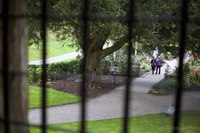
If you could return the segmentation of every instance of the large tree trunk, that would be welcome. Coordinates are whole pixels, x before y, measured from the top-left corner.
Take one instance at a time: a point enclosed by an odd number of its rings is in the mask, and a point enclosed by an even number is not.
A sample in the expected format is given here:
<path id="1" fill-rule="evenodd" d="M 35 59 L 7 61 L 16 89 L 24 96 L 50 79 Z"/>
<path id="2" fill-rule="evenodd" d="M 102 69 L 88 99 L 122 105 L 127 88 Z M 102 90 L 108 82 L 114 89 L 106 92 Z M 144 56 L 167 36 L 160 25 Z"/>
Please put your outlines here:
<path id="1" fill-rule="evenodd" d="M 23 122 L 27 123 L 28 121 L 28 103 L 27 96 L 28 92 L 27 85 L 28 87 L 27 76 L 23 73 L 27 72 L 27 35 L 25 17 L 24 19 L 20 18 L 15 19 L 11 18 L 13 19 L 9 19 L 8 26 L 8 38 L 7 36 L 8 44 L 8 69 L 9 73 L 8 74 L 8 84 L 9 112 L 10 120 L 15 121 Z M 25 1 L 23 0 L 10 0 L 9 3 L 9 14 L 14 15 L 24 14 L 25 12 Z M 4 116 L 3 91 L 3 81 L 2 83 L 3 78 L 2 71 L 0 74 L 0 118 L 5 120 Z M 26 133 L 30 132 L 28 127 L 12 124 L 10 126 L 10 133 Z M 3 68 L 3 49 L 2 51 L 3 45 L 4 45 L 2 40 L 3 30 L 2 20 L 1 18 L 0 25 L 0 70 L 4 69 Z M 3 128 L 3 123 L 0 123 L 0 133 L 4 133 Z M 2 13 L 2 0 L 0 2 L 0 9 Z"/>
<path id="2" fill-rule="evenodd" d="M 86 60 L 87 71 L 88 75 L 87 82 L 88 83 L 87 87 L 90 89 L 94 89 L 100 84 L 95 81 L 95 77 L 101 73 L 100 68 L 100 63 L 101 59 L 98 52 L 94 52 L 88 51 L 88 58 Z"/>
<path id="3" fill-rule="evenodd" d="M 95 79 L 96 75 L 101 74 L 100 67 L 100 63 L 102 59 L 111 54 L 115 51 L 119 50 L 128 40 L 128 36 L 126 36 L 126 35 L 122 37 L 118 40 L 113 43 L 113 46 L 109 47 L 110 48 L 103 49 L 103 46 L 108 38 L 109 34 L 110 33 L 106 34 L 104 38 L 102 36 L 102 38 L 97 40 L 96 38 L 90 38 L 89 40 L 88 51 L 87 55 L 86 64 L 88 76 L 88 88 L 90 89 L 94 89 L 99 86 L 99 83 L 96 83 L 94 79 Z"/>

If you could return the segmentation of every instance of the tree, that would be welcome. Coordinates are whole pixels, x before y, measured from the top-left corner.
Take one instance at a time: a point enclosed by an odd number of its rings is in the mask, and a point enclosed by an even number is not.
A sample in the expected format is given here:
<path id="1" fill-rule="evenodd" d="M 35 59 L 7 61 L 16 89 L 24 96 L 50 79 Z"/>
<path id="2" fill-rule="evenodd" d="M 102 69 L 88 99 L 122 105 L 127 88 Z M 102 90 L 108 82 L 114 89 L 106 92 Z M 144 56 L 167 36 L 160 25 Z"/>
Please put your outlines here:
<path id="1" fill-rule="evenodd" d="M 88 53 L 88 57 L 86 60 L 87 72 L 89 73 L 98 74 L 100 61 L 107 56 L 117 50 L 121 48 L 128 40 L 127 33 L 128 35 L 127 25 L 128 25 L 126 20 L 122 20 L 114 21 L 116 20 L 101 21 L 103 20 L 98 21 L 93 19 L 93 17 L 104 15 L 113 16 L 123 16 L 128 17 L 128 0 L 90 0 L 89 10 L 89 14 L 91 18 L 89 22 L 89 30 Z M 81 50 L 83 47 L 82 36 L 83 24 L 80 19 L 84 8 L 82 1 L 78 0 L 55 0 L 57 1 L 50 0 L 48 4 L 49 6 L 49 15 L 55 18 L 60 16 L 59 21 L 55 20 L 49 21 L 49 30 L 56 34 L 60 40 L 65 40 L 67 35 L 74 38 L 78 43 L 77 43 Z M 177 54 L 178 50 L 173 50 L 178 48 L 178 38 L 177 34 L 178 30 L 178 24 L 171 22 L 162 23 L 156 22 L 138 22 L 134 24 L 134 34 L 138 36 L 134 37 L 133 35 L 133 39 L 144 44 L 143 48 L 143 52 L 151 50 L 157 46 L 161 52 L 165 52 L 169 51 L 173 53 L 173 54 Z M 137 16 L 158 16 L 162 15 L 177 16 L 179 8 L 179 2 L 176 3 L 172 0 L 163 1 L 155 0 L 144 0 L 136 2 L 136 12 L 135 12 Z M 39 21 L 32 20 L 30 26 L 30 32 L 32 37 L 31 42 L 38 41 L 40 37 L 40 33 L 38 29 Z M 39 14 L 38 10 L 36 10 L 40 8 L 40 3 L 36 0 L 27 0 L 30 13 L 35 14 Z M 108 40 L 113 40 L 113 46 L 103 49 L 104 44 Z M 193 4 L 199 4 L 199 2 L 192 0 Z M 194 48 L 191 44 L 190 49 Z M 195 9 L 195 13 L 199 10 Z"/>
<path id="2" fill-rule="evenodd" d="M 121 48 L 128 40 L 125 24 L 124 22 L 108 21 L 110 22 L 102 21 L 91 20 L 89 23 L 90 27 L 89 28 L 88 51 L 88 58 L 86 59 L 87 73 L 99 74 L 100 61 L 108 55 Z M 55 33 L 60 40 L 66 39 L 66 35 L 70 35 L 71 37 L 75 38 L 79 47 L 83 50 L 82 33 L 83 28 L 83 24 L 78 18 L 81 14 L 83 10 L 83 3 L 79 0 L 71 0 L 67 1 L 63 0 L 59 0 L 56 4 L 51 5 L 51 1 L 50 4 L 49 11 L 50 15 L 63 16 L 67 14 L 78 15 L 78 17 L 74 19 L 68 20 L 61 19 L 61 21 L 50 21 L 49 25 L 49 29 Z M 119 16 L 127 13 L 122 9 L 120 4 L 118 0 L 91 0 L 90 3 L 89 11 L 93 15 L 99 15 L 103 14 Z M 31 29 L 31 33 L 34 38 L 32 38 L 31 42 L 37 40 L 40 36 L 39 28 L 32 23 L 30 29 Z M 111 39 L 114 41 L 113 46 L 109 47 L 110 48 L 102 49 L 107 40 Z M 32 0 L 28 6 L 32 13 L 38 14 L 35 9 L 37 2 L 33 2 L 36 4 L 32 6 Z M 89 78 L 91 82 L 93 78 Z M 34 23 L 38 23 L 35 20 Z"/>
<path id="3" fill-rule="evenodd" d="M 180 26 L 178 23 L 174 22 L 161 22 L 163 23 L 155 22 L 151 22 L 140 24 L 138 25 L 142 25 L 144 30 L 138 34 L 141 36 L 140 41 L 151 43 L 145 48 L 151 48 L 157 46 L 162 53 L 171 52 L 174 56 L 178 55 L 178 34 Z M 137 5 L 138 9 L 137 8 L 138 14 L 138 15 L 147 16 L 161 16 L 165 17 L 166 16 L 177 17 L 179 14 L 180 9 L 180 5 L 179 1 L 168 0 L 164 1 L 153 0 L 147 1 L 148 0 L 143 0 L 140 5 L 141 6 Z M 197 54 L 200 49 L 200 38 L 199 40 L 200 27 L 198 23 L 194 24 L 188 23 L 187 28 L 187 32 L 186 45 L 187 43 L 186 51 L 192 51 L 192 52 Z M 190 0 L 188 3 L 188 15 L 190 18 L 195 17 L 199 18 L 200 14 L 200 2 L 197 0 Z M 149 8 L 150 4 L 152 6 Z M 140 27 L 142 26 L 137 26 Z"/>
<path id="4" fill-rule="evenodd" d="M 8 33 L 7 37 L 8 55 L 8 68 L 7 68 L 9 72 L 7 73 L 8 79 L 7 77 L 8 82 L 6 83 L 4 79 L 3 81 L 2 71 L 1 70 L 0 79 L 0 117 L 1 119 L 5 119 L 4 112 L 4 108 L 3 97 L 5 97 L 3 94 L 4 90 L 3 87 L 4 89 L 3 83 L 8 85 L 8 96 L 7 96 L 9 103 L 8 102 L 9 108 L 9 120 L 16 121 L 18 121 L 26 123 L 28 122 L 28 101 L 27 97 L 28 89 L 27 90 L 28 85 L 27 78 L 25 74 L 27 71 L 27 37 L 26 24 L 25 19 L 21 19 L 17 18 L 19 19 L 9 19 L 8 22 Z M 25 12 L 25 1 L 21 0 L 15 0 L 13 1 L 9 0 L 9 6 L 8 11 L 9 15 L 15 15 L 24 14 Z M 3 22 L 1 19 L 0 24 L 0 63 L 0 70 L 4 69 L 3 68 L 3 60 L 2 56 L 5 51 L 5 48 L 3 52 L 3 42 L 2 34 L 3 36 Z M 28 133 L 28 127 L 24 126 L 14 125 L 16 124 L 10 124 L 10 133 Z M 4 123 L 0 122 L 0 133 L 4 133 L 3 130 L 3 124 Z M 2 7 L 2 1 L 0 1 L 0 7 Z M 0 8 L 0 12 L 2 13 L 2 8 Z"/>

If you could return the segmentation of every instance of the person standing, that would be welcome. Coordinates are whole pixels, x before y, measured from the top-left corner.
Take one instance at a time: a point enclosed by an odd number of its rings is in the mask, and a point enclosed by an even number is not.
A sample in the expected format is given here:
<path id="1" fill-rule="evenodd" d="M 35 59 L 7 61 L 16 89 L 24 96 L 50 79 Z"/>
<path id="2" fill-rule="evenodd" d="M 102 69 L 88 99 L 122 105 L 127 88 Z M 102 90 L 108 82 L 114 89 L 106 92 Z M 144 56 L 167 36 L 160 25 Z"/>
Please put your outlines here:
<path id="1" fill-rule="evenodd" d="M 156 73 L 154 74 L 160 74 L 161 73 L 161 69 L 163 62 L 161 58 L 159 56 L 156 60 Z"/>
<path id="2" fill-rule="evenodd" d="M 151 63 L 152 74 L 153 76 L 156 66 L 156 61 L 154 57 L 152 58 L 150 63 Z"/>
<path id="3" fill-rule="evenodd" d="M 152 55 L 155 59 L 158 55 L 158 48 L 156 46 L 155 51 L 154 49 Z"/>

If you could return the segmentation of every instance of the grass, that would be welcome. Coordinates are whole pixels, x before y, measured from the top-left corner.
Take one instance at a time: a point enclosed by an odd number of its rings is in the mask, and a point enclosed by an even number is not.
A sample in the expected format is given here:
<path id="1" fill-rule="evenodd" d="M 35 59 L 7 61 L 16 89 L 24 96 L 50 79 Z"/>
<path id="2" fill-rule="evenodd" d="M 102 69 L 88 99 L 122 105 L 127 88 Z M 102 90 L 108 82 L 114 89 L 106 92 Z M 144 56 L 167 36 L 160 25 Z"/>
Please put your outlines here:
<path id="1" fill-rule="evenodd" d="M 68 42 L 64 45 L 58 42 L 53 34 L 52 34 L 48 32 L 47 50 L 47 58 L 48 58 L 61 55 L 69 53 L 74 52 L 78 49 L 77 48 L 75 45 L 74 47 L 70 46 L 73 42 L 72 43 L 69 39 L 65 41 Z M 29 61 L 33 61 L 42 59 L 41 58 L 42 48 L 42 46 L 34 45 L 32 45 L 28 47 L 28 57 Z"/>
<path id="2" fill-rule="evenodd" d="M 129 133 L 171 133 L 172 127 L 173 118 L 171 116 L 167 116 L 162 114 L 150 114 L 152 115 L 147 115 L 132 117 L 129 120 L 130 123 L 129 128 Z M 111 120 L 107 120 L 89 121 L 87 123 L 87 128 L 88 132 L 95 133 L 121 133 L 122 131 L 122 127 L 123 119 L 109 119 Z M 194 110 L 192 111 L 187 111 L 183 112 L 181 122 L 181 133 L 199 133 L 200 131 L 199 124 L 200 126 L 200 120 L 199 118 L 200 114 L 200 110 Z M 72 132 L 69 131 L 76 131 L 74 133 L 78 132 L 79 126 L 80 128 L 80 123 L 65 123 L 61 124 L 58 124 L 50 125 L 51 127 L 55 127 L 69 130 L 64 132 L 60 131 L 52 130 L 48 130 L 48 133 L 72 133 Z M 31 133 L 39 133 L 40 131 L 39 129 L 35 128 L 31 128 Z"/>
<path id="3" fill-rule="evenodd" d="M 66 45 L 62 46 L 62 44 L 50 44 L 48 45 L 47 46 L 47 58 L 48 58 L 61 55 L 73 52 L 75 52 L 77 48 L 75 47 L 71 47 Z M 39 49 L 36 45 L 31 45 L 30 47 L 29 45 L 28 51 L 28 55 L 29 61 L 31 61 L 40 60 L 41 58 L 42 49 L 40 45 Z"/>
<path id="4" fill-rule="evenodd" d="M 56 89 L 47 88 L 47 105 L 50 106 L 56 106 L 66 104 L 78 102 L 80 101 L 80 97 L 73 95 L 74 94 L 65 93 L 55 90 Z M 32 108 L 37 108 L 41 107 L 41 88 L 36 86 L 29 86 L 29 107 Z"/>

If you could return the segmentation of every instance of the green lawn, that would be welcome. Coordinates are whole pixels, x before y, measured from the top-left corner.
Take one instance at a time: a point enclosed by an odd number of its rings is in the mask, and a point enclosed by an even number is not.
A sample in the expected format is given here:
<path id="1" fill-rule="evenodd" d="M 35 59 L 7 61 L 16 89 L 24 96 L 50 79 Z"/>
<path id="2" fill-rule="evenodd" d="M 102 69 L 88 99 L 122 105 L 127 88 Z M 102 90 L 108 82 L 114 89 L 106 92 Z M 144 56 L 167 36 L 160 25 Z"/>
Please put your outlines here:
<path id="1" fill-rule="evenodd" d="M 172 117 L 161 114 L 151 114 L 153 115 L 148 115 L 138 116 L 130 118 L 129 133 L 171 133 L 172 127 Z M 89 121 L 87 124 L 87 128 L 90 133 L 121 133 L 122 131 L 122 119 L 113 119 L 109 120 Z M 199 124 L 200 126 L 200 110 L 195 110 L 191 111 L 187 111 L 183 113 L 181 123 L 181 133 L 199 133 L 200 131 Z M 68 130 L 68 132 L 66 130 L 65 132 L 61 131 L 49 130 L 48 133 L 77 133 L 80 126 L 80 123 L 65 123 L 63 124 L 59 124 L 49 125 L 52 127 L 57 127 Z M 39 133 L 40 131 L 41 130 L 35 128 L 31 128 L 31 133 Z M 74 132 L 69 132 L 71 131 L 76 131 Z"/>
<path id="2" fill-rule="evenodd" d="M 75 52 L 77 48 L 75 47 L 70 47 L 66 45 L 62 46 L 62 44 L 50 44 L 48 45 L 47 46 L 47 58 L 48 58 L 61 55 L 73 52 Z M 29 61 L 31 61 L 40 60 L 41 58 L 41 53 L 42 49 L 40 45 L 39 49 L 36 45 L 31 45 L 30 47 L 29 45 L 28 51 L 28 55 Z"/>
<path id="3" fill-rule="evenodd" d="M 66 104 L 78 102 L 80 101 L 80 97 L 73 95 L 74 94 L 65 93 L 55 90 L 56 89 L 47 88 L 47 102 L 48 106 L 54 106 Z M 41 88 L 36 86 L 29 86 L 29 107 L 32 108 L 37 108 L 41 106 Z"/>
<path id="4" fill-rule="evenodd" d="M 47 56 L 48 58 L 51 57 L 57 56 L 73 52 L 77 50 L 77 47 L 75 46 L 73 47 L 68 45 L 74 44 L 73 43 L 75 42 L 71 42 L 70 39 L 68 39 L 66 40 L 66 44 L 64 45 L 58 42 L 55 37 L 52 33 L 48 32 L 47 47 Z M 40 46 L 34 45 L 32 45 L 28 47 L 28 55 L 29 61 L 33 61 L 41 59 L 42 47 Z"/>

